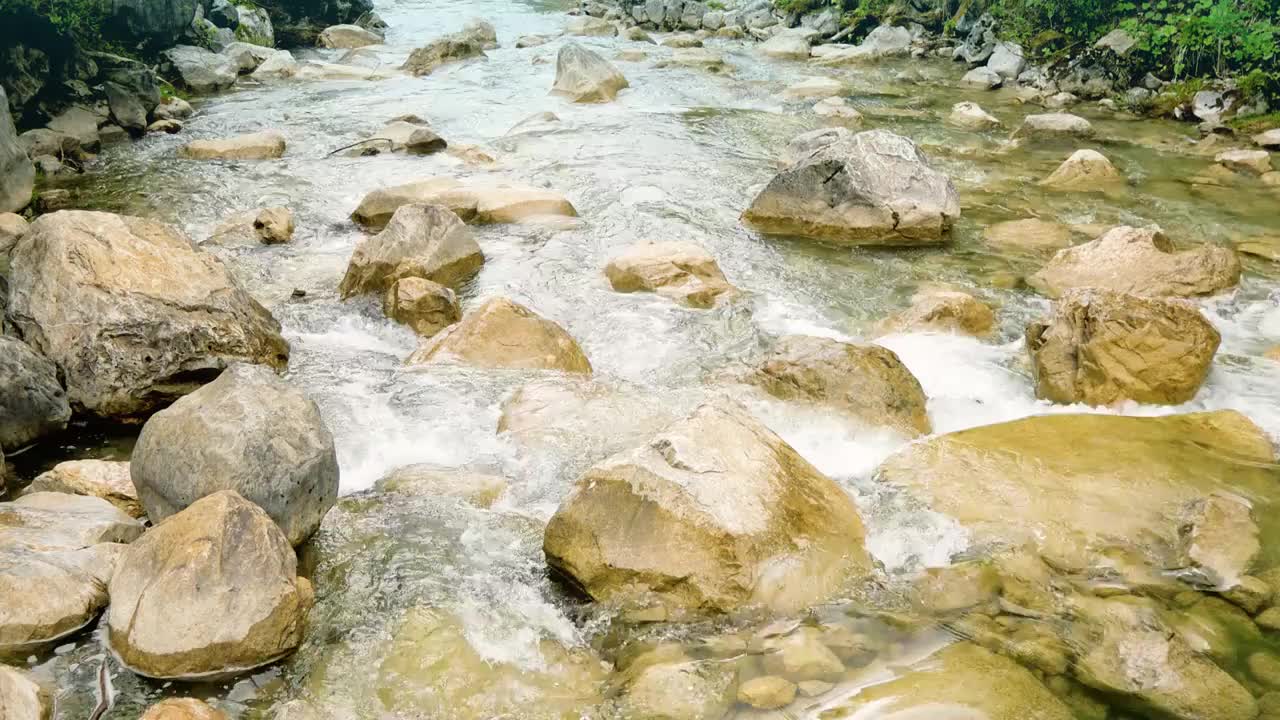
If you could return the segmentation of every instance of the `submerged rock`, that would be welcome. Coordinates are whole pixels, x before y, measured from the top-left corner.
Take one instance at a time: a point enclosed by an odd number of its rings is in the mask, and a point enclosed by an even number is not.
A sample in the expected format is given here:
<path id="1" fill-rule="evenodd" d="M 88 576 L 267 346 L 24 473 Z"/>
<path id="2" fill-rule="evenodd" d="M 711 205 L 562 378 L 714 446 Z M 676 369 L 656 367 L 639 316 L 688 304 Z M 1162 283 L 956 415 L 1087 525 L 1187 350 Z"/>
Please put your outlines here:
<path id="1" fill-rule="evenodd" d="M 982 109 L 978 104 L 971 102 L 962 102 L 954 105 L 947 121 L 951 124 L 966 129 L 979 130 L 995 128 L 1001 125 L 999 120 Z"/>
<path id="2" fill-rule="evenodd" d="M 312 535 L 336 500 L 339 476 L 333 439 L 313 400 L 267 368 L 239 363 L 225 370 L 219 377 L 150 418 L 139 436 L 131 461 L 131 477 L 148 516 L 155 524 L 212 494 L 229 489 L 262 508 L 278 524 L 291 544 L 298 545 Z"/>
<path id="3" fill-rule="evenodd" d="M 570 42 L 562 46 L 557 56 L 556 78 L 551 92 L 567 97 L 575 102 L 607 102 L 613 100 L 619 91 L 629 86 L 625 77 L 612 65 L 597 53 L 577 43 Z"/>
<path id="4" fill-rule="evenodd" d="M 681 242 L 662 242 L 635 245 L 610 261 L 604 271 L 614 290 L 625 293 L 641 291 L 654 292 L 696 308 L 710 308 L 722 299 L 734 295 L 737 291 L 725 278 L 714 258 L 705 249 L 691 243 Z"/>
<path id="5" fill-rule="evenodd" d="M 383 37 L 378 34 L 357 25 L 346 24 L 331 26 L 322 30 L 316 40 L 319 47 L 338 49 L 351 49 L 384 43 Z"/>
<path id="6" fill-rule="evenodd" d="M 376 482 L 375 487 L 378 491 L 437 497 L 450 497 L 459 499 L 481 508 L 490 508 L 506 490 L 510 483 L 505 477 L 483 473 L 426 464 L 415 464 L 398 468 Z"/>
<path id="7" fill-rule="evenodd" d="M 484 256 L 472 233 L 453 211 L 441 205 L 416 203 L 398 206 L 384 230 L 360 243 L 355 249 L 339 288 L 340 295 L 345 298 L 369 292 L 384 293 L 398 280 L 411 277 L 422 278 L 447 286 L 456 286 L 473 277 L 484 263 Z"/>
<path id="8" fill-rule="evenodd" d="M 1049 176 L 1040 182 L 1040 185 L 1057 190 L 1090 192 L 1107 191 L 1123 185 L 1126 179 L 1103 154 L 1087 148 L 1076 151 Z"/>
<path id="9" fill-rule="evenodd" d="M 804 400 L 832 407 L 868 425 L 888 427 L 908 437 L 916 437 L 931 432 L 926 406 L 927 400 L 918 381 L 892 351 L 877 345 L 857 345 L 819 337 L 788 336 L 781 339 L 750 377 L 750 381 L 783 400 Z"/>
<path id="10" fill-rule="evenodd" d="M 60 368 L 72 407 L 105 417 L 141 417 L 198 388 L 232 362 L 255 362 L 283 368 L 290 352 L 272 315 L 245 292 L 217 257 L 194 248 L 190 240 L 167 225 L 140 218 L 87 211 L 63 211 L 41 216 L 18 244 L 12 256 L 9 315 L 28 341 Z"/>
<path id="11" fill-rule="evenodd" d="M 451 362 L 489 368 L 559 370 L 565 372 L 589 374 L 593 368 L 577 343 L 561 326 L 506 298 L 498 297 L 465 314 L 462 320 L 436 335 L 409 357 L 408 364 L 424 364 L 436 362 Z"/>
<path id="12" fill-rule="evenodd" d="M 858 511 L 844 490 L 812 466 L 783 441 L 738 406 L 709 403 L 665 429 L 646 444 L 602 461 L 584 474 L 548 524 L 543 546 L 550 567 L 595 600 L 658 604 L 674 612 L 728 612 L 757 604 L 787 613 L 822 601 L 870 571 L 871 562 L 863 547 L 863 530 Z"/>
<path id="13" fill-rule="evenodd" d="M 737 700 L 752 707 L 765 710 L 777 709 L 790 704 L 795 699 L 797 691 L 797 685 L 781 677 L 770 675 L 766 675 L 749 680 L 739 685 L 737 692 Z"/>
<path id="14" fill-rule="evenodd" d="M 409 326 L 420 336 L 429 338 L 445 328 L 461 320 L 461 310 L 455 295 L 451 289 L 430 280 L 412 276 L 399 278 L 388 287 L 383 299 L 383 311 L 388 318 Z"/>
<path id="15" fill-rule="evenodd" d="M 1072 233 L 1069 227 L 1060 223 L 1031 218 L 1002 222 L 986 227 L 983 231 L 982 238 L 985 243 L 1001 248 L 1018 249 L 1032 251 L 1056 251 L 1072 245 Z"/>
<path id="16" fill-rule="evenodd" d="M 910 307 L 884 320 L 877 328 L 881 333 L 908 332 L 943 332 L 969 335 L 980 338 L 989 336 L 995 328 L 995 316 L 991 307 L 970 294 L 952 290 L 928 290 L 913 295 Z"/>
<path id="17" fill-rule="evenodd" d="M 73 460 L 60 463 L 35 478 L 27 489 L 27 493 L 44 492 L 54 492 L 97 497 L 106 500 L 131 517 L 140 519 L 146 517 L 130 475 L 130 465 L 129 461 Z"/>
<path id="18" fill-rule="evenodd" d="M 1186 297 L 1212 294 L 1237 285 L 1241 271 L 1239 259 L 1231 249 L 1205 244 L 1195 249 L 1178 252 L 1158 227 L 1138 228 L 1119 225 L 1091 242 L 1059 251 L 1044 268 L 1027 278 L 1027 284 L 1049 297 L 1059 297 L 1069 289 L 1091 287 L 1149 297 L 1172 296 Z"/>
<path id="19" fill-rule="evenodd" d="M 773 178 L 742 216 L 744 220 L 766 233 L 800 235 L 847 245 L 916 245 L 942 242 L 960 211 L 958 194 L 950 179 L 930 167 L 925 156 L 911 140 L 884 130 L 870 130 L 825 145 Z"/>
<path id="20" fill-rule="evenodd" d="M 838 80 L 828 77 L 819 76 L 806 78 L 797 83 L 788 86 L 783 92 L 783 97 L 787 99 L 800 100 L 819 100 L 834 96 L 845 94 L 847 90 L 846 86 Z"/>
<path id="21" fill-rule="evenodd" d="M 561 193 L 546 189 L 505 185 L 483 186 L 465 186 L 452 178 L 431 178 L 424 180 L 375 190 L 367 194 L 352 214 L 352 219 L 361 224 L 376 228 L 385 226 L 399 207 L 412 203 L 422 203 L 443 205 L 454 212 L 465 222 L 476 224 L 492 224 L 515 223 L 533 220 L 541 216 L 577 217 L 576 209 Z"/>
<path id="22" fill-rule="evenodd" d="M 716 662 L 702 662 L 662 648 L 636 658 L 621 679 L 622 689 L 619 703 L 623 717 L 671 720 L 719 720 L 725 716 L 735 700 L 734 677 L 732 669 Z"/>
<path id="23" fill-rule="evenodd" d="M 309 581 L 297 576 L 296 559 L 289 541 L 263 510 L 229 489 L 205 497 L 156 526 L 124 553 L 109 586 L 112 603 L 106 617 L 109 648 L 126 667 L 149 678 L 184 680 L 205 680 L 233 676 L 275 661 L 293 651 L 300 643 L 313 596 Z"/>
<path id="24" fill-rule="evenodd" d="M 1025 117 L 1023 122 L 1013 133 L 1013 138 L 1071 138 L 1088 139 L 1093 137 L 1095 132 L 1090 122 L 1082 117 L 1066 113 L 1031 114 Z"/>
<path id="25" fill-rule="evenodd" d="M 1060 297 L 1050 318 L 1030 324 L 1025 335 L 1036 381 L 1036 396 L 1058 403 L 1084 403 L 1090 405 L 1108 405 L 1128 400 L 1144 403 L 1177 405 L 1192 399 L 1207 375 L 1221 336 L 1195 307 L 1176 300 L 1151 299 L 1101 289 L 1081 289 L 1068 291 Z"/>
<path id="26" fill-rule="evenodd" d="M 859 111 L 852 107 L 841 97 L 829 97 L 814 104 L 813 112 L 820 117 L 833 119 L 846 125 L 855 126 L 862 124 L 863 116 Z"/>
<path id="27" fill-rule="evenodd" d="M 61 431 L 70 419 L 71 411 L 66 394 L 58 380 L 58 369 L 53 363 L 16 338 L 0 334 L 0 447 L 15 451 L 48 435 Z"/>
<path id="28" fill-rule="evenodd" d="M 196 160 L 257 160 L 276 159 L 282 157 L 286 148 L 285 136 L 277 130 L 267 130 L 227 138 L 193 141 L 181 147 L 178 152 L 180 157 Z"/>

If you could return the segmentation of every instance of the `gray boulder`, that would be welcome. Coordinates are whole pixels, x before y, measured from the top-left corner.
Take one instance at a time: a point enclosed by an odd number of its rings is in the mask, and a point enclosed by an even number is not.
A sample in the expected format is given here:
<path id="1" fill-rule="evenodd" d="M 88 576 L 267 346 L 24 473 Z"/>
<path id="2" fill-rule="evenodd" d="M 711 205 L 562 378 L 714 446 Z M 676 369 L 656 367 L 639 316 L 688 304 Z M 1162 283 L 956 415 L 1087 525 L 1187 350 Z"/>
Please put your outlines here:
<path id="1" fill-rule="evenodd" d="M 141 134 L 147 127 L 147 111 L 139 98 L 127 88 L 114 82 L 106 82 L 104 86 L 112 118 L 116 124 L 135 135 Z"/>
<path id="2" fill-rule="evenodd" d="M 110 30 L 112 34 L 121 36 L 130 40 L 140 41 L 153 47 L 161 47 L 173 43 L 187 30 L 196 14 L 198 0 L 110 0 L 111 20 Z"/>
<path id="3" fill-rule="evenodd" d="M 238 15 L 238 24 L 235 33 L 237 39 L 244 42 L 267 47 L 274 47 L 275 43 L 274 30 L 269 15 L 265 9 L 257 7 L 248 7 L 241 5 L 235 7 Z"/>
<path id="4" fill-rule="evenodd" d="M 971 27 L 963 42 L 953 50 L 953 59 L 975 65 L 986 62 L 994 53 L 997 41 L 994 29 L 996 22 L 990 14 L 983 14 Z"/>
<path id="5" fill-rule="evenodd" d="M 240 74 L 255 72 L 265 61 L 276 53 L 272 48 L 252 43 L 236 41 L 224 48 L 220 53 L 230 60 Z"/>
<path id="6" fill-rule="evenodd" d="M 265 510 L 296 546 L 312 535 L 337 498 L 339 475 L 333 440 L 313 400 L 266 368 L 238 363 L 211 382 L 151 417 L 142 429 L 131 460 L 131 476 L 148 517 L 156 523 L 221 490 L 233 490 Z"/>
<path id="7" fill-rule="evenodd" d="M 0 448 L 16 450 L 46 435 L 63 429 L 70 417 L 71 411 L 64 391 L 58 381 L 56 366 L 16 338 L 0 335 Z"/>
<path id="8" fill-rule="evenodd" d="M 575 102 L 607 102 L 613 100 L 621 89 L 628 87 L 628 81 L 615 67 L 597 53 L 575 42 L 563 45 L 557 56 L 556 77 L 552 92 L 567 97 Z"/>
<path id="9" fill-rule="evenodd" d="M 996 44 L 992 54 L 987 63 L 987 68 L 996 73 L 1006 82 L 1016 80 L 1026 66 L 1023 48 L 1015 43 L 1002 41 Z"/>
<path id="10" fill-rule="evenodd" d="M 29 204 L 34 187 L 35 169 L 30 159 L 18 141 L 16 131 L 9 110 L 8 100 L 4 89 L 0 86 L 0 212 L 13 212 L 21 210 Z"/>
<path id="11" fill-rule="evenodd" d="M 180 83 L 194 92 L 201 93 L 215 92 L 231 87 L 235 82 L 237 75 L 237 69 L 227 57 L 196 46 L 180 45 L 163 52 L 162 56 L 176 73 Z"/>

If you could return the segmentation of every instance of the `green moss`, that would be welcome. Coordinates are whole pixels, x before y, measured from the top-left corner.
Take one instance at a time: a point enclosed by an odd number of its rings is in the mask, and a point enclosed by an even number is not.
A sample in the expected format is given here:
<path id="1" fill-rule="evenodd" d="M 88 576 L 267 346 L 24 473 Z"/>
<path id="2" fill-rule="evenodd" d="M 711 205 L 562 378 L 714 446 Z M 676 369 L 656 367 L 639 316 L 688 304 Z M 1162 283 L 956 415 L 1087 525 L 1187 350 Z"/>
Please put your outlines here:
<path id="1" fill-rule="evenodd" d="M 1236 118 L 1231 120 L 1227 123 L 1240 134 L 1250 135 L 1260 133 L 1270 129 L 1280 127 L 1280 112 L 1274 112 L 1263 115 L 1252 116 L 1245 118 Z"/>

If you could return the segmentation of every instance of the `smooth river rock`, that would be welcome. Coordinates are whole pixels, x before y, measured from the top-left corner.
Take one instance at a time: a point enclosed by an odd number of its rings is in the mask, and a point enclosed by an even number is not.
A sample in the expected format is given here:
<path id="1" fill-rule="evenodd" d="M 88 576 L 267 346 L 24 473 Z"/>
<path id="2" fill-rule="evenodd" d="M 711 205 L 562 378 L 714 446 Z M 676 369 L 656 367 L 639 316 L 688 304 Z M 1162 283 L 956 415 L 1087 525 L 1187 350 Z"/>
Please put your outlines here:
<path id="1" fill-rule="evenodd" d="M 27 488 L 27 493 L 44 492 L 55 492 L 96 497 L 104 499 L 131 517 L 140 519 L 146 517 L 130 475 L 130 465 L 129 461 L 72 460 L 59 463 L 51 469 L 37 476 Z"/>
<path id="2" fill-rule="evenodd" d="M 560 326 L 524 306 L 499 296 L 465 314 L 460 322 L 438 333 L 409 357 L 408 364 L 455 363 L 490 368 L 559 370 L 564 372 L 589 374 L 593 369 L 575 340 Z"/>
<path id="3" fill-rule="evenodd" d="M 719 301 L 736 293 L 736 289 L 729 284 L 713 257 L 703 247 L 687 242 L 671 241 L 634 245 L 609 261 L 605 269 L 605 274 L 614 290 L 625 293 L 641 291 L 654 292 L 695 308 L 711 308 Z"/>
<path id="4" fill-rule="evenodd" d="M 5 665 L 0 665 L 0 716 L 8 720 L 52 720 L 54 707 L 54 693 L 42 685 L 27 671 Z"/>
<path id="5" fill-rule="evenodd" d="M 972 295 L 958 290 L 928 289 L 914 294 L 908 308 L 887 318 L 876 326 L 880 333 L 915 332 L 940 332 L 966 335 L 981 338 L 989 337 L 995 328 L 995 314 L 991 307 Z"/>
<path id="6" fill-rule="evenodd" d="M 104 417 L 134 417 L 146 415 L 199 387 L 233 362 L 256 362 L 279 368 L 287 364 L 289 349 L 274 318 L 241 287 L 218 258 L 195 248 L 188 238 L 167 225 L 141 218 L 88 211 L 61 211 L 39 217 L 12 254 L 9 315 L 30 344 L 57 365 L 64 378 L 70 405 Z"/>
<path id="7" fill-rule="evenodd" d="M 276 130 L 267 130 L 222 139 L 200 140 L 193 141 L 179 148 L 179 157 L 196 160 L 263 160 L 282 158 L 286 148 L 286 140 L 283 134 Z"/>
<path id="8" fill-rule="evenodd" d="M 393 282 L 387 289 L 383 298 L 383 312 L 390 319 L 409 326 L 420 336 L 429 338 L 445 328 L 461 320 L 461 310 L 455 294 L 450 288 L 420 277 L 404 277 Z"/>
<path id="9" fill-rule="evenodd" d="M 589 103 L 608 102 L 614 99 L 619 91 L 629 86 L 625 77 L 602 56 L 578 43 L 570 42 L 562 46 L 557 56 L 555 81 L 552 90 L 554 94 L 565 96 L 575 102 Z"/>
<path id="10" fill-rule="evenodd" d="M 1029 324 L 1026 341 L 1032 362 L 1038 397 L 1059 403 L 1084 403 L 1090 405 L 1108 405 L 1126 400 L 1147 403 L 1177 405 L 1192 399 L 1207 375 L 1221 336 L 1196 308 L 1184 301 L 1141 297 L 1099 289 L 1068 290 L 1056 303 L 1051 318 Z"/>
<path id="11" fill-rule="evenodd" d="M 753 604 L 788 613 L 823 601 L 870 571 L 871 561 L 863 548 L 862 521 L 849 495 L 744 410 L 731 404 L 706 404 L 635 449 L 624 451 L 595 465 L 583 475 L 547 525 L 543 547 L 552 570 L 597 601 L 656 603 L 672 612 L 731 612 Z"/>
<path id="12" fill-rule="evenodd" d="M 66 394 L 59 382 L 56 365 L 16 338 L 0 334 L 0 448 L 16 451 L 37 440 L 64 429 L 71 416 L 71 411 Z"/>
<path id="13" fill-rule="evenodd" d="M 131 475 L 139 497 L 152 522 L 159 522 L 214 493 L 230 489 L 262 508 L 278 524 L 291 544 L 298 545 L 312 535 L 337 498 L 339 475 L 333 439 L 312 399 L 265 367 L 237 363 L 223 372 L 217 379 L 149 418 L 139 437 L 131 461 Z"/>
<path id="14" fill-rule="evenodd" d="M 358 25 L 344 24 L 327 27 L 321 31 L 317 38 L 317 45 L 324 48 L 343 49 L 351 49 L 380 44 L 385 40 L 379 35 Z"/>
<path id="15" fill-rule="evenodd" d="M 124 553 L 108 588 L 112 602 L 107 614 L 107 636 L 110 649 L 123 664 L 141 675 L 157 679 L 204 680 L 233 676 L 274 661 L 290 653 L 300 644 L 313 595 L 309 581 L 297 576 L 297 561 L 289 541 L 262 509 L 228 489 L 208 496 L 157 525 Z"/>
<path id="16" fill-rule="evenodd" d="M 773 178 L 752 202 L 742 218 L 761 231 L 772 234 L 799 235 L 843 245 L 913 245 L 943 243 L 952 224 L 960 213 L 959 195 L 949 178 L 930 167 L 926 157 L 911 140 L 882 129 L 858 133 L 825 145 Z"/>
<path id="17" fill-rule="evenodd" d="M 384 229 L 376 235 L 363 241 L 356 247 L 339 287 L 339 293 L 344 298 L 365 293 L 385 293 L 398 280 L 414 277 L 421 278 L 447 286 L 457 286 L 476 274 L 484 262 L 484 255 L 470 230 L 454 212 L 443 205 L 414 203 L 399 206 Z"/>
<path id="18" fill-rule="evenodd" d="M 1169 296 L 1186 297 L 1213 294 L 1237 285 L 1241 271 L 1240 261 L 1233 250 L 1207 243 L 1191 250 L 1178 251 L 1158 227 L 1138 228 L 1119 225 L 1091 242 L 1061 250 L 1040 270 L 1027 278 L 1028 285 L 1049 297 L 1059 297 L 1069 289 L 1091 287 L 1151 297 Z"/>
<path id="19" fill-rule="evenodd" d="M 500 185 L 465 185 L 451 178 L 431 178 L 401 185 L 378 189 L 367 194 L 352 214 L 352 220 L 371 228 L 381 228 L 389 222 L 398 207 L 412 203 L 426 203 L 443 205 L 453 211 L 465 222 L 472 224 L 502 224 L 529 221 L 545 216 L 577 217 L 576 208 L 561 194 L 551 190 L 520 186 Z"/>
<path id="20" fill-rule="evenodd" d="M 197 93 L 212 93 L 232 87 L 237 78 L 237 66 L 227 57 L 200 47 L 181 45 L 162 52 L 162 57 L 177 73 L 182 85 Z"/>
<path id="21" fill-rule="evenodd" d="M 1056 190 L 1067 191 L 1102 192 L 1124 186 L 1125 178 L 1105 156 L 1098 152 L 1090 149 L 1082 149 L 1075 152 L 1050 175 L 1041 181 L 1040 185 Z"/>

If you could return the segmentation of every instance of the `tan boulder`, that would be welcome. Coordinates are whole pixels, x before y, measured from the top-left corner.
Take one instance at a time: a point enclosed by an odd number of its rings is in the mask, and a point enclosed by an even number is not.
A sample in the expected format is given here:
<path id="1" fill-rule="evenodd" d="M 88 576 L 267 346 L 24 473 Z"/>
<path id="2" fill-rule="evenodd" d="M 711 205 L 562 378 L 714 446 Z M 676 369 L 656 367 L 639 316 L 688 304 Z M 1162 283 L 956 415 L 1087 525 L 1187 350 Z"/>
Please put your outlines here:
<path id="1" fill-rule="evenodd" d="M 385 293 L 399 280 L 406 278 L 421 278 L 447 286 L 457 285 L 473 277 L 484 263 L 484 256 L 472 233 L 453 211 L 441 205 L 416 203 L 398 206 L 386 227 L 376 235 L 361 242 L 353 253 L 346 272 L 339 286 L 339 292 L 343 299 L 368 292 Z"/>
<path id="2" fill-rule="evenodd" d="M 586 15 L 571 17 L 565 27 L 565 34 L 573 36 L 594 37 L 611 37 L 617 35 L 617 26 L 603 19 Z"/>
<path id="3" fill-rule="evenodd" d="M 984 228 L 982 238 L 984 242 L 995 247 L 1036 251 L 1054 251 L 1072 246 L 1072 233 L 1068 226 L 1058 223 L 1032 218 L 997 223 Z"/>
<path id="4" fill-rule="evenodd" d="M 653 292 L 697 308 L 710 308 L 722 299 L 736 294 L 736 289 L 728 283 L 715 260 L 706 250 L 696 244 L 685 242 L 660 242 L 634 245 L 608 262 L 604 271 L 614 290 L 626 293 L 641 291 Z"/>
<path id="5" fill-rule="evenodd" d="M 392 120 L 377 132 L 346 152 L 347 155 L 364 156 L 385 153 L 401 153 L 415 155 L 428 155 L 444 150 L 448 147 L 448 143 L 442 138 L 425 122 L 414 118 Z"/>
<path id="6" fill-rule="evenodd" d="M 1244 174 L 1259 176 L 1272 171 L 1270 155 L 1266 150 L 1251 150 L 1235 149 L 1222 152 L 1215 156 L 1215 161 L 1233 171 Z"/>
<path id="7" fill-rule="evenodd" d="M 1207 243 L 1193 250 L 1177 252 L 1168 238 L 1156 227 L 1137 228 L 1120 225 L 1090 242 L 1059 251 L 1044 268 L 1027 278 L 1027 284 L 1053 299 L 1074 288 L 1092 287 L 1150 297 L 1210 295 L 1238 284 L 1241 269 L 1238 258 L 1232 250 Z"/>
<path id="8" fill-rule="evenodd" d="M 109 645 L 119 660 L 133 671 L 151 678 L 193 680 L 232 676 L 275 661 L 293 651 L 301 641 L 306 617 L 314 598 L 309 581 L 297 576 L 296 558 L 287 537 L 265 512 L 230 490 L 210 494 L 159 524 L 127 549 L 110 583 L 111 605 L 107 614 Z"/>
<path id="9" fill-rule="evenodd" d="M 133 518 L 146 518 L 130 476 L 129 461 L 74 460 L 60 463 L 35 478 L 27 489 L 27 493 L 44 492 L 54 492 L 97 497 L 104 499 Z"/>
<path id="10" fill-rule="evenodd" d="M 222 139 L 202 140 L 193 141 L 181 147 L 178 152 L 179 157 L 196 160 L 257 160 L 276 159 L 282 157 L 286 148 L 286 141 L 283 134 L 276 130 L 266 130 Z"/>
<path id="11" fill-rule="evenodd" d="M 347 24 L 329 26 L 321 31 L 317 38 L 317 45 L 324 48 L 341 49 L 350 49 L 364 47 L 383 43 L 383 38 L 377 34 L 357 25 Z"/>
<path id="12" fill-rule="evenodd" d="M 476 58 L 486 58 L 485 51 L 488 40 L 464 31 L 436 39 L 423 47 L 413 50 L 400 69 L 414 76 L 430 75 L 436 69 L 444 64 Z"/>
<path id="13" fill-rule="evenodd" d="M 591 373 L 591 365 L 576 342 L 561 326 L 506 298 L 498 297 L 489 300 L 478 308 L 464 315 L 462 320 L 434 336 L 408 358 L 408 364 L 450 362 L 492 368 L 557 370 L 576 373 Z"/>
<path id="14" fill-rule="evenodd" d="M 870 571 L 872 562 L 863 548 L 863 530 L 858 512 L 847 493 L 741 408 L 726 404 L 708 404 L 666 428 L 645 445 L 614 455 L 585 472 L 546 527 L 544 549 L 550 566 L 596 600 L 659 605 L 674 613 L 728 612 L 756 604 L 788 613 L 823 601 Z"/>
<path id="15" fill-rule="evenodd" d="M 398 468 L 376 482 L 375 488 L 380 491 L 406 494 L 456 498 L 481 508 L 490 508 L 505 491 L 510 483 L 505 477 L 484 473 L 427 464 L 415 464 Z"/>
<path id="16" fill-rule="evenodd" d="M 39 684 L 29 672 L 5 665 L 0 665 L 0 716 L 7 720 L 52 720 L 54 708 L 54 693 L 47 688 Z"/>
<path id="17" fill-rule="evenodd" d="M 630 86 L 625 77 L 601 55 L 575 42 L 569 42 L 562 46 L 557 55 L 556 75 L 552 93 L 564 96 L 575 102 L 595 103 L 612 101 L 619 91 Z"/>
<path id="18" fill-rule="evenodd" d="M 292 212 L 287 208 L 279 206 L 273 206 L 258 210 L 255 214 L 252 224 L 254 230 L 263 244 L 279 244 L 288 242 L 292 237 L 295 230 L 295 224 Z"/>
<path id="19" fill-rule="evenodd" d="M 809 28 L 802 27 L 783 30 L 775 34 L 757 47 L 758 52 L 770 58 L 781 59 L 804 60 L 810 57 L 812 40 L 818 33 Z"/>
<path id="20" fill-rule="evenodd" d="M 671 56 L 655 64 L 656 68 L 679 67 L 694 69 L 717 74 L 729 72 L 730 67 L 721 52 L 705 48 L 680 48 L 674 50 Z"/>
<path id="21" fill-rule="evenodd" d="M 754 678 L 739 685 L 737 692 L 737 701 L 758 709 L 767 710 L 782 708 L 794 701 L 797 690 L 797 685 L 781 677 L 769 675 Z"/>
<path id="22" fill-rule="evenodd" d="M 619 700 L 622 717 L 661 720 L 722 720 L 732 706 L 735 698 L 733 670 L 723 663 L 698 661 L 665 648 L 659 648 L 636 658 L 621 676 L 622 691 Z"/>
<path id="23" fill-rule="evenodd" d="M 43 491 L 27 493 L 15 500 L 0 504 L 0 547 L 7 546 L 33 550 L 53 550 L 78 549 L 102 543 L 130 543 L 143 533 L 142 524 L 102 498 L 64 493 Z"/>
<path id="24" fill-rule="evenodd" d="M 1089 139 L 1095 135 L 1094 129 L 1089 121 L 1081 117 L 1067 113 L 1030 114 L 1024 118 L 1023 122 L 1013 133 L 1014 138 L 1026 138 L 1030 139 L 1049 138 L 1066 138 Z"/>
<path id="25" fill-rule="evenodd" d="M 1183 541 L 1179 533 L 1186 507 L 1217 491 L 1231 492 L 1266 504 L 1280 497 L 1270 466 L 1275 457 L 1269 437 L 1245 417 L 1230 410 L 1158 417 L 1125 417 L 1099 414 L 1039 416 L 942 435 L 911 445 L 886 460 L 878 470 L 877 481 L 909 491 L 932 509 L 956 520 L 971 533 L 971 542 L 1014 546 L 1029 544 L 1060 567 L 1087 567 L 1092 559 L 1109 564 L 1097 554 L 1116 547 L 1131 548 L 1157 571 L 1179 565 Z"/>
<path id="26" fill-rule="evenodd" d="M 785 678 L 795 682 L 812 681 L 836 681 L 844 673 L 845 667 L 839 656 L 823 643 L 821 629 L 810 627 L 800 627 L 788 634 L 764 639 L 761 645 L 764 671 Z"/>
<path id="27" fill-rule="evenodd" d="M 703 42 L 698 36 L 690 34 L 673 34 L 663 39 L 660 44 L 665 47 L 679 48 L 703 47 Z"/>
<path id="28" fill-rule="evenodd" d="M 455 295 L 452 290 L 437 283 L 420 277 L 411 276 L 401 278 L 393 282 L 387 289 L 383 299 L 383 311 L 388 318 L 409 326 L 420 336 L 429 338 L 445 328 L 461 320 L 461 310 Z"/>
<path id="29" fill-rule="evenodd" d="M 951 290 L 930 289 L 920 292 L 913 296 L 910 307 L 881 322 L 877 328 L 881 333 L 914 332 L 942 332 L 969 335 L 981 338 L 989 336 L 995 328 L 995 316 L 991 307 L 968 293 Z"/>
<path id="30" fill-rule="evenodd" d="M 1028 325 L 1025 342 L 1031 358 L 1038 397 L 1058 403 L 1082 403 L 1098 406 L 1130 400 L 1145 403 L 1176 405 L 1192 399 L 1207 375 L 1221 336 L 1195 307 L 1176 300 L 1154 299 L 1103 290 L 1087 288 L 1067 291 L 1056 303 L 1051 317 Z"/>
<path id="31" fill-rule="evenodd" d="M 228 716 L 223 712 L 198 699 L 190 698 L 168 698 L 147 708 L 139 720 L 229 720 Z"/>
<path id="32" fill-rule="evenodd" d="M 780 399 L 813 402 L 834 408 L 868 425 L 888 427 L 908 437 L 915 437 L 929 433 L 931 428 L 927 412 L 927 399 L 918 381 L 891 350 L 874 344 L 857 345 L 820 337 L 790 336 L 781 339 L 748 379 Z"/>
<path id="33" fill-rule="evenodd" d="M 819 100 L 847 93 L 845 84 L 833 78 L 822 76 L 810 77 L 788 86 L 783 92 L 783 98 L 794 100 Z"/>
<path id="34" fill-rule="evenodd" d="M 584 456 L 591 462 L 614 454 L 644 441 L 678 418 L 662 403 L 653 402 L 651 393 L 639 388 L 574 377 L 570 379 L 556 378 L 536 380 L 520 387 L 504 402 L 496 431 L 510 438 L 523 452 L 573 448 L 574 456 Z"/>
<path id="35" fill-rule="evenodd" d="M 1124 177 L 1104 155 L 1091 149 L 1082 149 L 1076 151 L 1049 176 L 1040 182 L 1040 185 L 1056 190 L 1094 192 L 1111 190 L 1123 185 L 1125 181 Z"/>
<path id="36" fill-rule="evenodd" d="M 195 248 L 188 238 L 172 228 L 147 219 L 96 212 L 63 211 L 41 216 L 19 243 L 12 256 L 9 315 L 31 346 L 59 365 L 72 407 L 105 417 L 141 417 L 196 389 L 234 362 L 262 363 L 279 369 L 287 363 L 289 349 L 273 316 L 244 290 L 221 261 L 211 254 Z"/>
<path id="37" fill-rule="evenodd" d="M 946 121 L 950 124 L 964 129 L 977 130 L 992 129 L 1001 125 L 999 120 L 985 111 L 976 103 L 966 101 L 955 104 Z"/>
<path id="38" fill-rule="evenodd" d="M 10 252 L 16 245 L 21 236 L 27 232 L 29 224 L 23 217 L 14 213 L 0 213 L 0 261 L 6 260 Z"/>
<path id="39" fill-rule="evenodd" d="M 372 191 L 366 195 L 351 216 L 356 222 L 374 228 L 385 226 L 400 206 L 413 203 L 443 204 L 466 222 L 474 224 L 518 223 L 549 215 L 571 217 L 577 217 L 576 208 L 561 194 L 551 190 L 505 185 L 481 186 L 464 186 L 458 181 L 448 178 L 433 178 Z"/>

